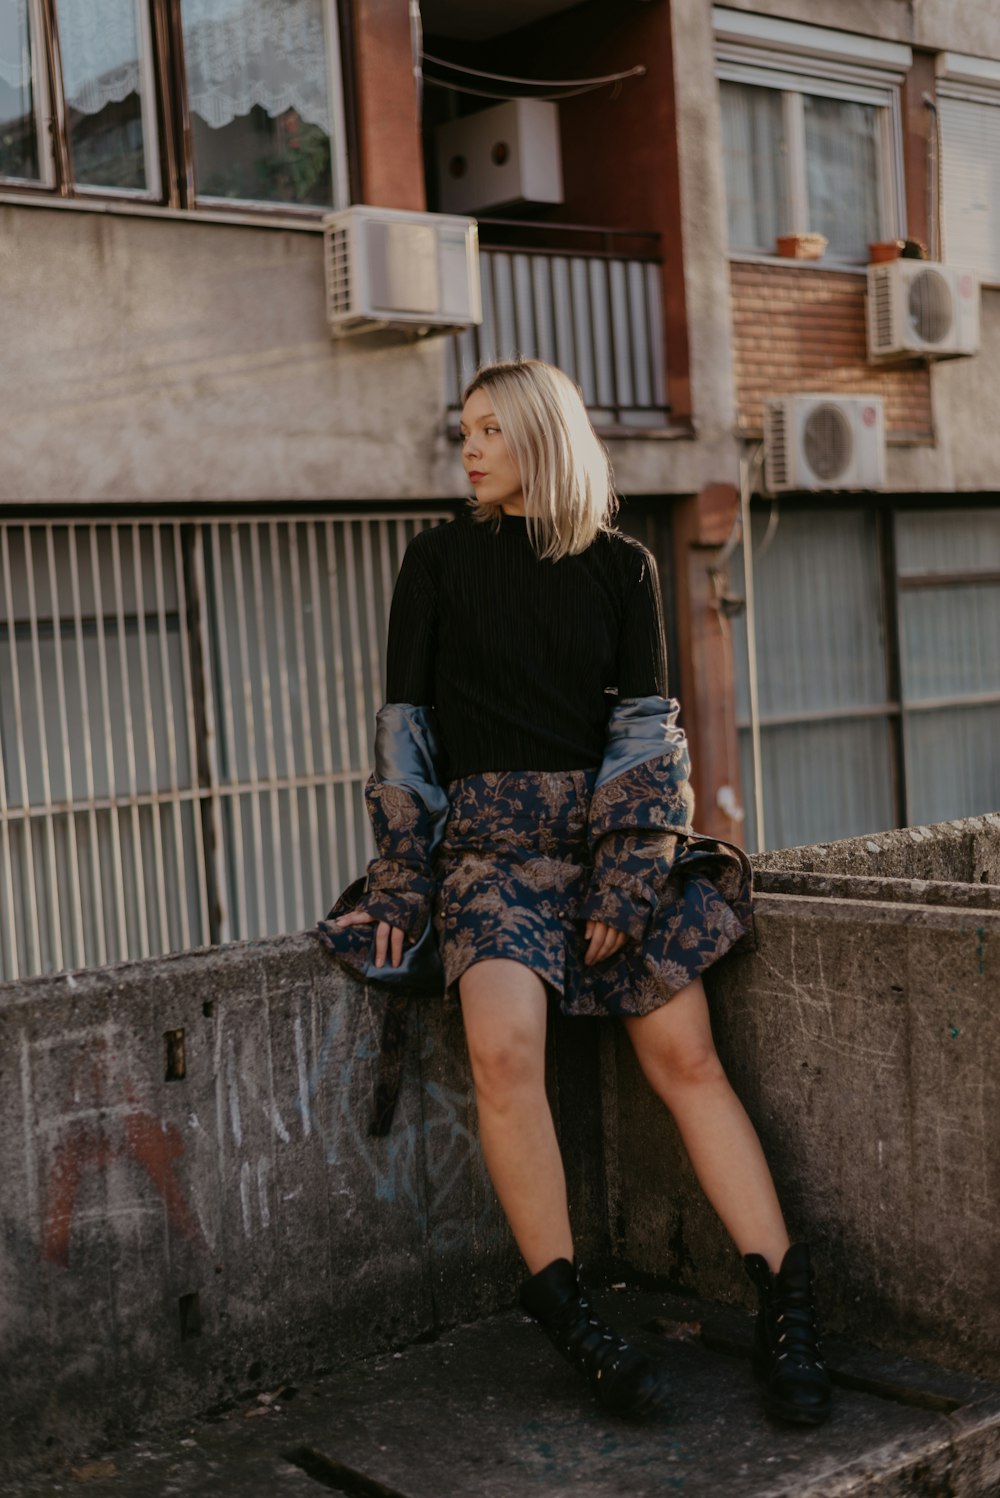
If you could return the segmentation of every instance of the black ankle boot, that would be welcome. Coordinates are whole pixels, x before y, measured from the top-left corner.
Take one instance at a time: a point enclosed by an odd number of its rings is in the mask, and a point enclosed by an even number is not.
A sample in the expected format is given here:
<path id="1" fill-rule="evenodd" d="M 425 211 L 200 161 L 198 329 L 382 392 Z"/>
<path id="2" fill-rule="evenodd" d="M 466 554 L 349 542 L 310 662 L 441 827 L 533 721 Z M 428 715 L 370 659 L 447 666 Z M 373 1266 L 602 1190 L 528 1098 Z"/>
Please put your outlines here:
<path id="1" fill-rule="evenodd" d="M 804 1243 L 790 1246 L 776 1275 L 762 1256 L 755 1254 L 744 1255 L 744 1265 L 760 1296 L 754 1339 L 753 1366 L 754 1375 L 766 1383 L 765 1404 L 768 1414 L 795 1423 L 820 1424 L 829 1418 L 831 1407 L 831 1382 L 820 1352 L 808 1249 Z"/>
<path id="2" fill-rule="evenodd" d="M 598 1318 L 580 1281 L 578 1268 L 565 1258 L 555 1260 L 525 1283 L 520 1292 L 521 1304 L 539 1323 L 557 1349 L 581 1371 L 602 1406 L 619 1415 L 633 1416 L 649 1413 L 661 1406 L 666 1396 L 666 1379 L 664 1371 L 618 1336 L 609 1326 Z"/>

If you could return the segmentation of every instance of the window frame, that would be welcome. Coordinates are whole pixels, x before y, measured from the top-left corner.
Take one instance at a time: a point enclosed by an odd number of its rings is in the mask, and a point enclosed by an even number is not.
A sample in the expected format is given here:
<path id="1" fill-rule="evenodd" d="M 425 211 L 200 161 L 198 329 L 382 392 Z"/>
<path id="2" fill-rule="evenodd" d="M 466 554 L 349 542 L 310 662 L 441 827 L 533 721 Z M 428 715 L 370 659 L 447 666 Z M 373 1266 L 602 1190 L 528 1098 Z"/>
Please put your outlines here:
<path id="1" fill-rule="evenodd" d="M 786 233 L 810 232 L 803 95 L 809 95 L 872 105 L 879 108 L 878 170 L 879 238 L 900 238 L 906 225 L 902 117 L 901 76 L 896 73 L 794 53 L 772 52 L 763 48 L 716 41 L 716 83 L 729 82 L 781 91 L 783 97 L 784 125 L 789 146 L 785 186 L 792 219 Z M 730 258 L 764 260 L 780 264 L 809 264 L 821 269 L 859 269 L 865 261 L 827 251 L 820 262 L 791 262 L 769 250 L 729 246 L 727 210 L 727 247 Z"/>
<path id="2" fill-rule="evenodd" d="M 144 88 L 148 89 L 149 106 L 143 117 L 144 157 L 147 181 L 155 181 L 155 188 L 118 188 L 74 181 L 72 150 L 61 60 L 56 0 L 27 0 L 27 17 L 32 39 L 32 78 L 40 172 L 38 179 L 0 175 L 0 198 L 6 201 L 69 202 L 78 207 L 160 209 L 207 219 L 299 220 L 305 227 L 351 202 L 347 132 L 349 124 L 347 102 L 353 95 L 353 80 L 344 76 L 351 55 L 344 29 L 349 23 L 347 0 L 321 0 L 326 56 L 325 76 L 330 108 L 331 203 L 319 205 L 210 197 L 197 193 L 192 131 L 188 110 L 181 0 L 134 0 L 138 33 L 144 54 L 139 63 Z"/>

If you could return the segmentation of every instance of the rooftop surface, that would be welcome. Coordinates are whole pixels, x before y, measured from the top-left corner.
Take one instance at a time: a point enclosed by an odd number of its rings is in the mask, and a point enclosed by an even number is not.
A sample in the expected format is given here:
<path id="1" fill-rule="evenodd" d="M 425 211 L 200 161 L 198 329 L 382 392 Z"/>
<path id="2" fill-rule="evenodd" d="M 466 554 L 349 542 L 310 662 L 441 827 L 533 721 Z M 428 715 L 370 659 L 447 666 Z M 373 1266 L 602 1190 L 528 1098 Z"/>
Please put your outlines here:
<path id="1" fill-rule="evenodd" d="M 607 1291 L 598 1299 L 609 1316 L 649 1351 L 658 1351 L 674 1370 L 674 1396 L 667 1410 L 639 1425 L 607 1416 L 594 1404 L 580 1380 L 525 1317 L 513 1311 L 447 1333 L 434 1342 L 372 1358 L 291 1389 L 244 1389 L 230 1407 L 58 1472 L 0 1488 L 3 1498 L 38 1498 L 85 1492 L 89 1498 L 272 1498 L 276 1493 L 316 1498 L 325 1490 L 355 1498 L 512 1498 L 517 1495 L 650 1498 L 679 1493 L 691 1498 L 913 1498 L 994 1498 L 1000 1490 L 1000 1389 L 980 1380 L 834 1343 L 827 1346 L 837 1385 L 834 1416 L 819 1430 L 777 1426 L 765 1418 L 749 1364 L 750 1318 L 740 1311 L 648 1291 Z"/>

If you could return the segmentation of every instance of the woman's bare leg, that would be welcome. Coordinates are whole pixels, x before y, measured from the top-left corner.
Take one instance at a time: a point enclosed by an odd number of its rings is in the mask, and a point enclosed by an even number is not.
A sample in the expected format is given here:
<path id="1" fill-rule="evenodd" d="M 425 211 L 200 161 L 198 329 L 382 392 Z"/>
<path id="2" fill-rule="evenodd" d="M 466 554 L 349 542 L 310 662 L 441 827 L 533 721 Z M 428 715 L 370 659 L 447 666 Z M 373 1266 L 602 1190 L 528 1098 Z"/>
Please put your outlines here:
<path id="1" fill-rule="evenodd" d="M 653 1088 L 672 1113 L 701 1186 L 741 1253 L 761 1253 L 776 1272 L 790 1243 L 770 1172 L 754 1127 L 728 1081 L 714 1045 L 705 990 L 699 977 L 647 1016 L 625 1019 L 625 1024 L 643 1072 Z"/>
<path id="2" fill-rule="evenodd" d="M 529 1272 L 534 1274 L 558 1258 L 572 1259 L 573 1249 L 567 1207 L 565 1176 L 545 1087 L 546 988 L 541 979 L 525 965 L 508 959 L 487 959 L 474 964 L 461 976 L 459 988 L 464 1024 L 476 1090 L 481 1145 L 491 1179 Z"/>

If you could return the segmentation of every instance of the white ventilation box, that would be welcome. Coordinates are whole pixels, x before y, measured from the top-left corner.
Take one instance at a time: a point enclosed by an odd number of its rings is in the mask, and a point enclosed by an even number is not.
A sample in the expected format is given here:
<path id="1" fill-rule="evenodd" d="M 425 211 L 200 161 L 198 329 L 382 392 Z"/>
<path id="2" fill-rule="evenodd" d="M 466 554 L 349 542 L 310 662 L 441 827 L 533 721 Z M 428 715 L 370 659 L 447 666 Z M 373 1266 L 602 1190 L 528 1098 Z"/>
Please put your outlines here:
<path id="1" fill-rule="evenodd" d="M 811 394 L 769 399 L 765 409 L 764 437 L 767 488 L 773 493 L 788 491 L 879 490 L 885 486 L 885 445 L 882 397 Z"/>
<path id="2" fill-rule="evenodd" d="M 477 224 L 467 217 L 356 205 L 325 216 L 323 220 L 328 321 L 331 334 L 336 337 L 389 328 L 405 330 L 414 335 L 456 333 L 482 322 L 482 313 Z"/>
<path id="3" fill-rule="evenodd" d="M 558 204 L 564 201 L 558 107 L 556 102 L 525 98 L 482 110 L 438 126 L 435 132 L 440 206 L 444 212 L 482 213 L 493 208 L 521 204 Z"/>
<path id="4" fill-rule="evenodd" d="M 947 358 L 977 353 L 979 346 L 979 285 L 975 275 L 943 264 L 913 259 L 899 259 L 868 267 L 867 321 L 869 359 L 877 361 L 918 357 Z"/>

